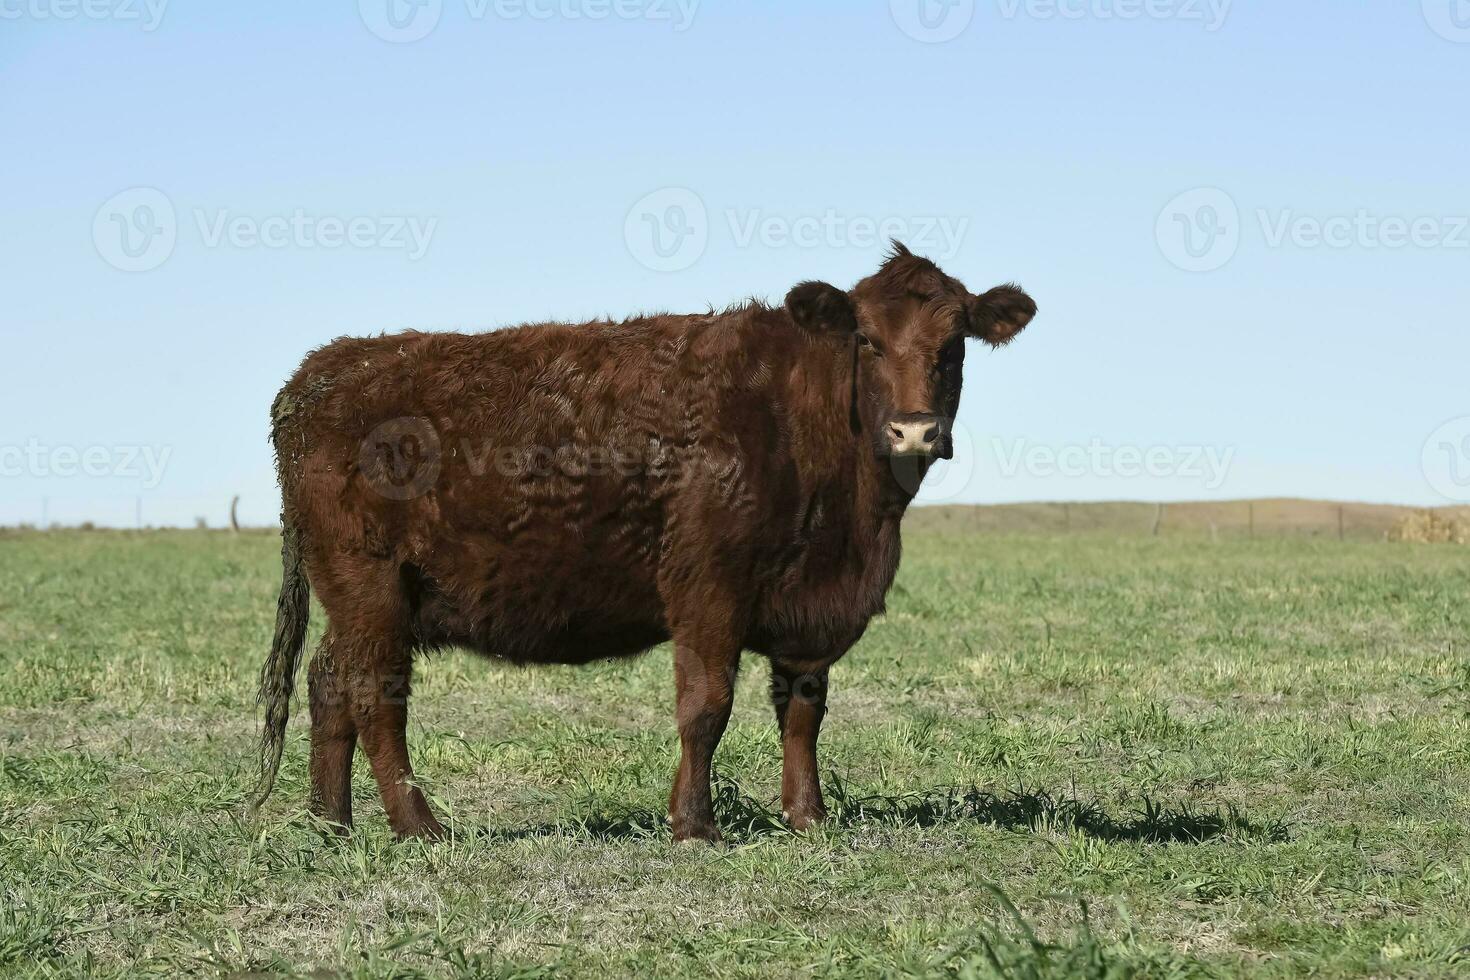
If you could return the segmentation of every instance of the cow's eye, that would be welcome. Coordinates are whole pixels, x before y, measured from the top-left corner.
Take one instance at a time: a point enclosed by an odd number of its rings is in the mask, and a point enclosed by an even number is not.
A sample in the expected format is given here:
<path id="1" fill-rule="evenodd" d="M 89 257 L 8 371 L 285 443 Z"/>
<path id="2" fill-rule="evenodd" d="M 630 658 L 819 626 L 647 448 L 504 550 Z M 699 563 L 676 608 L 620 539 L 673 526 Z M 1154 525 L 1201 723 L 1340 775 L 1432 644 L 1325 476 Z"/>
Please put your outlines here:
<path id="1" fill-rule="evenodd" d="M 868 352 L 877 354 L 879 352 L 876 346 L 866 334 L 860 332 L 856 334 L 856 341 L 859 349 Z"/>

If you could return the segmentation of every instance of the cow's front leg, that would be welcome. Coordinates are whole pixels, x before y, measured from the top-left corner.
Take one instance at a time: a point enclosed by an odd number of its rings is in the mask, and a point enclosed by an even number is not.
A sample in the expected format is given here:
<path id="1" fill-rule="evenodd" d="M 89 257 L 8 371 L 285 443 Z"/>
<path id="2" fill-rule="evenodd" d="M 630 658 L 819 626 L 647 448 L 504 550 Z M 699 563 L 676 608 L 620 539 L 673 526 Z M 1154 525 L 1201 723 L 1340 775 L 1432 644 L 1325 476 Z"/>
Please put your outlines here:
<path id="1" fill-rule="evenodd" d="M 773 660 L 772 669 L 771 695 L 781 733 L 783 754 L 782 805 L 783 815 L 794 829 L 803 830 L 825 819 L 827 815 L 820 788 L 816 749 L 817 739 L 826 708 L 828 681 L 828 668 L 806 669 Z"/>
<path id="2" fill-rule="evenodd" d="M 714 820 L 710 781 L 713 754 L 726 727 L 733 702 L 733 689 L 740 656 L 740 643 L 714 630 L 675 636 L 676 715 L 681 745 L 681 756 L 669 804 L 674 840 L 704 840 L 717 843 L 721 839 Z"/>

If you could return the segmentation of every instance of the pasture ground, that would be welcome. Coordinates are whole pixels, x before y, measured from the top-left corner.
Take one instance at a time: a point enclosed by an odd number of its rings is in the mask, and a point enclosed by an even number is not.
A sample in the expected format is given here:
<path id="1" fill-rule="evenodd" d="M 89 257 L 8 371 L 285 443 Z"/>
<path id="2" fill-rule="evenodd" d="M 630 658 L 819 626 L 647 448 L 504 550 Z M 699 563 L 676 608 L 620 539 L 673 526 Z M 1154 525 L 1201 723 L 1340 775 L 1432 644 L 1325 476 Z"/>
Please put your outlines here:
<path id="1" fill-rule="evenodd" d="M 591 668 L 522 670 L 454 654 L 421 666 L 410 740 L 420 774 L 456 830 L 446 844 L 393 843 L 362 762 L 356 781 L 358 832 L 347 840 L 324 839 L 305 817 L 305 713 L 298 704 L 279 789 L 256 828 L 234 816 L 255 764 L 254 679 L 271 632 L 279 571 L 276 537 L 263 533 L 7 533 L 0 543 L 0 973 L 44 976 L 313 973 L 317 976 L 947 975 L 954 976 L 1452 976 L 1470 973 L 1470 556 L 1461 548 L 1333 539 L 968 533 L 959 525 L 911 535 L 889 612 L 836 670 L 822 753 L 832 819 L 822 831 L 794 836 L 773 815 L 780 768 L 762 661 L 747 657 L 732 725 L 717 757 L 719 812 L 729 847 L 673 846 L 661 818 L 675 759 L 669 652 Z"/>

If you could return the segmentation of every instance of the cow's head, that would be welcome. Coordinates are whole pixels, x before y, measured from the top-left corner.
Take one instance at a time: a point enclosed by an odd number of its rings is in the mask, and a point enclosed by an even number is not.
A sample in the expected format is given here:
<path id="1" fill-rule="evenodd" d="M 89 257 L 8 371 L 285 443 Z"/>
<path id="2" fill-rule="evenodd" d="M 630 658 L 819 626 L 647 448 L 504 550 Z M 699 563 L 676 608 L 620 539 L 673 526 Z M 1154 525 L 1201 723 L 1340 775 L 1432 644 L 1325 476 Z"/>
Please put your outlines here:
<path id="1" fill-rule="evenodd" d="M 976 338 L 996 347 L 1010 342 L 1034 317 L 1037 305 L 1022 289 L 1004 284 L 976 296 L 932 263 L 895 242 L 891 254 L 880 269 L 846 293 L 826 283 L 806 282 L 790 291 L 785 302 L 793 319 L 805 329 L 850 335 L 855 365 L 854 394 L 861 430 L 871 438 L 874 452 L 893 461 L 911 461 L 916 465 L 903 467 L 920 477 L 934 459 L 947 459 L 953 456 L 952 428 L 961 393 L 965 339 Z"/>

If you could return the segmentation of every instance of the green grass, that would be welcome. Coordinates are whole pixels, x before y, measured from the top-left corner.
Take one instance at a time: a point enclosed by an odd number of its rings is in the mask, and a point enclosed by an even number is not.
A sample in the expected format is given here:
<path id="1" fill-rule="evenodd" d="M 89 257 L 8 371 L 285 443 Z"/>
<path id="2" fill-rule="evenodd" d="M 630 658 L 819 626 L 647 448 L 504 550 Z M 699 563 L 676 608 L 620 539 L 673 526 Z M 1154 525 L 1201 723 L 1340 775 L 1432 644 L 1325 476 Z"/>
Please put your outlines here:
<path id="1" fill-rule="evenodd" d="M 0 974 L 77 975 L 308 973 L 320 976 L 941 975 L 965 977 L 1456 976 L 1470 971 L 1470 570 L 1463 548 L 1311 540 L 912 535 L 888 614 L 836 670 L 822 753 L 832 821 L 809 836 L 786 832 L 775 815 L 780 762 L 762 662 L 748 657 L 732 725 L 718 755 L 717 812 L 731 845 L 723 850 L 672 845 L 661 815 L 675 761 L 670 660 L 664 648 L 632 663 L 522 670 L 454 654 L 422 665 L 410 736 L 418 771 L 456 830 L 447 844 L 393 843 L 362 762 L 356 780 L 358 832 L 348 840 L 324 838 L 305 816 L 305 713 L 298 705 L 279 789 L 257 827 L 234 816 L 255 762 L 254 676 L 270 636 L 279 571 L 275 539 L 265 534 L 101 533 L 6 534 L 0 551 Z"/>

